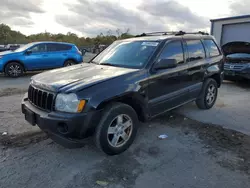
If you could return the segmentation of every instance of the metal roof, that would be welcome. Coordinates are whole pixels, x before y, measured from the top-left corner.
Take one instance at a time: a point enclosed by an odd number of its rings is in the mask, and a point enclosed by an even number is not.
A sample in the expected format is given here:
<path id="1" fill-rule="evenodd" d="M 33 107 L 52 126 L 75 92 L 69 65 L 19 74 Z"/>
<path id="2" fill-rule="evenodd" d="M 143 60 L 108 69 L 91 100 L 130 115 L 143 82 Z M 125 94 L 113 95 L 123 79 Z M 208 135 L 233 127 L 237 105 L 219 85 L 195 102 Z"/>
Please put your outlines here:
<path id="1" fill-rule="evenodd" d="M 244 15 L 240 16 L 236 16 L 223 18 L 213 19 L 210 20 L 211 22 L 220 21 L 230 20 L 235 19 L 239 19 L 250 18 L 250 15 Z"/>

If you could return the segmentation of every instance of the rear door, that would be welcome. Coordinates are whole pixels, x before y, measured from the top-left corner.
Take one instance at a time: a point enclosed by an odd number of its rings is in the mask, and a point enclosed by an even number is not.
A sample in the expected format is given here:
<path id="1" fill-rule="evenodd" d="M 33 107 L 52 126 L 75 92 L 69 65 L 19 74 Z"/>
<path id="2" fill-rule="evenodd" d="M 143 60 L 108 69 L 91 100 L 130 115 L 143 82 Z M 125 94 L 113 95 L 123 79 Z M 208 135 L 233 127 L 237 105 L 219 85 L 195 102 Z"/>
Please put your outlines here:
<path id="1" fill-rule="evenodd" d="M 68 58 L 69 54 L 69 50 L 73 47 L 70 45 L 64 44 L 52 43 L 48 43 L 47 46 L 48 46 L 48 50 L 49 58 L 48 57 L 50 64 L 50 68 L 58 67 L 62 67 L 63 66 L 65 61 Z"/>
<path id="2" fill-rule="evenodd" d="M 189 74 L 188 80 L 190 87 L 189 86 L 190 99 L 196 99 L 199 94 L 202 88 L 202 86 L 206 70 L 206 65 L 208 64 L 208 60 L 206 58 L 206 54 L 205 49 L 200 39 L 185 39 L 185 48 L 187 56 L 186 60 L 188 64 L 188 76 Z"/>

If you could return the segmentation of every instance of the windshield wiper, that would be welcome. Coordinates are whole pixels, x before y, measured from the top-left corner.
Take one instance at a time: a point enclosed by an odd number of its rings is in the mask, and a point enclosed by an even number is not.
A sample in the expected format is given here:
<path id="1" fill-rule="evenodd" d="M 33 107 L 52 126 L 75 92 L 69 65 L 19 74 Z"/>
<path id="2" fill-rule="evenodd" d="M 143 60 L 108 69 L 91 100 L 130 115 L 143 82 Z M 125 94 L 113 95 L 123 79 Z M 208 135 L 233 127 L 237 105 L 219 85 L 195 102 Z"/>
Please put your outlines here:
<path id="1" fill-rule="evenodd" d="M 114 64 L 108 63 L 102 63 L 98 65 L 102 65 L 115 66 L 119 66 Z"/>
<path id="2" fill-rule="evenodd" d="M 99 65 L 100 64 L 94 61 L 90 61 L 89 63 L 91 63 Z"/>

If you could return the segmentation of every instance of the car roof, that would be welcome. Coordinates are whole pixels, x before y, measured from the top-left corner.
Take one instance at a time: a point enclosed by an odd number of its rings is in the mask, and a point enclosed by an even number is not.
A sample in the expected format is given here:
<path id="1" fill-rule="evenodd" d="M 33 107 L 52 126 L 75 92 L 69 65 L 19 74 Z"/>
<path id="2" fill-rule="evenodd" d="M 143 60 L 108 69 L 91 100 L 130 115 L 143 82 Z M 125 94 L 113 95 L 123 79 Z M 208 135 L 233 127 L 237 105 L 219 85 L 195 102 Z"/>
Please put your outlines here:
<path id="1" fill-rule="evenodd" d="M 41 44 L 45 43 L 49 44 L 47 43 L 52 44 L 61 44 L 72 45 L 76 45 L 74 44 L 65 42 L 61 42 L 47 41 L 40 41 L 38 42 L 32 42 L 32 44 Z"/>
<path id="2" fill-rule="evenodd" d="M 159 35 L 149 36 L 151 35 L 147 36 L 140 36 L 127 39 L 121 40 L 122 41 L 161 41 L 171 39 L 181 39 L 179 38 L 188 39 L 214 39 L 214 37 L 210 35 L 188 34 L 184 34 L 186 35 Z"/>

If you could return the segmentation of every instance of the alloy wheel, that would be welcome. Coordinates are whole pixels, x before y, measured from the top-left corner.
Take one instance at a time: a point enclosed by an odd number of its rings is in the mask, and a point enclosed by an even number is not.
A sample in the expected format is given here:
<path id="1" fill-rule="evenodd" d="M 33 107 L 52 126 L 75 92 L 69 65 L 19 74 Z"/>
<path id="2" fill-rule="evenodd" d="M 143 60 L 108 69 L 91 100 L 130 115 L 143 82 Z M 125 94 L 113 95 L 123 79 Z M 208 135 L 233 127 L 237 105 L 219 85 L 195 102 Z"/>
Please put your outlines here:
<path id="1" fill-rule="evenodd" d="M 211 105 L 214 101 L 216 97 L 216 87 L 212 84 L 210 85 L 209 85 L 206 97 L 206 101 L 208 105 Z"/>
<path id="2" fill-rule="evenodd" d="M 16 77 L 22 73 L 22 69 L 21 69 L 20 65 L 14 64 L 16 65 L 11 65 L 8 70 L 8 74 L 12 76 Z"/>
<path id="3" fill-rule="evenodd" d="M 120 147 L 124 145 L 130 139 L 133 129 L 133 124 L 132 120 L 128 115 L 124 114 L 119 114 L 121 115 L 116 116 L 111 122 L 108 129 L 107 137 L 109 144 L 113 147 Z"/>

